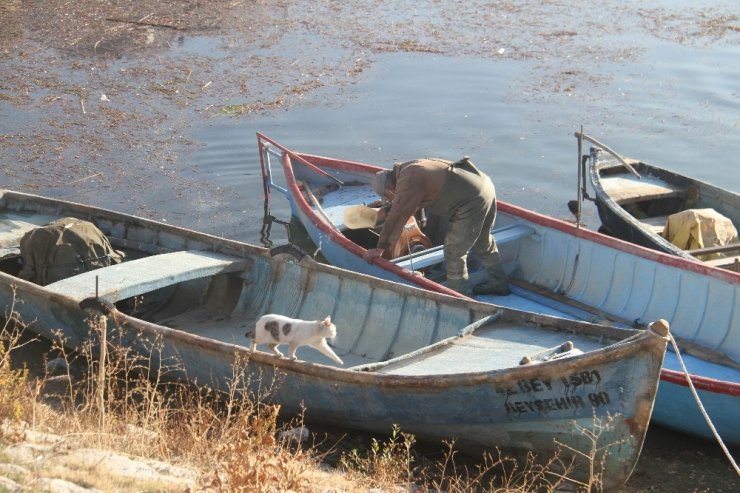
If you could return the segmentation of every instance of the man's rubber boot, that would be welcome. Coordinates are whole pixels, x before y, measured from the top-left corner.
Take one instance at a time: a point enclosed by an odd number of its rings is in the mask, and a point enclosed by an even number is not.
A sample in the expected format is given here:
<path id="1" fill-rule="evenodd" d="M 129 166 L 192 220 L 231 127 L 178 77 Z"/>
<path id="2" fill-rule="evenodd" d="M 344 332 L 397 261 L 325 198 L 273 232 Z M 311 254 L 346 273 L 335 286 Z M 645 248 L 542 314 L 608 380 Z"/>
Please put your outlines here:
<path id="1" fill-rule="evenodd" d="M 452 278 L 448 277 L 446 284 L 446 288 L 447 287 L 464 295 L 468 295 L 469 293 L 468 284 L 468 280 L 464 278 Z"/>
<path id="2" fill-rule="evenodd" d="M 496 277 L 490 277 L 488 281 L 484 282 L 473 287 L 473 293 L 482 295 L 487 294 L 502 296 L 506 296 L 512 293 L 509 288 L 505 277 Z"/>
<path id="3" fill-rule="evenodd" d="M 512 294 L 507 284 L 507 277 L 497 252 L 496 254 L 487 258 L 482 262 L 488 275 L 488 281 L 484 282 L 473 287 L 473 294 L 489 294 L 503 296 Z"/>

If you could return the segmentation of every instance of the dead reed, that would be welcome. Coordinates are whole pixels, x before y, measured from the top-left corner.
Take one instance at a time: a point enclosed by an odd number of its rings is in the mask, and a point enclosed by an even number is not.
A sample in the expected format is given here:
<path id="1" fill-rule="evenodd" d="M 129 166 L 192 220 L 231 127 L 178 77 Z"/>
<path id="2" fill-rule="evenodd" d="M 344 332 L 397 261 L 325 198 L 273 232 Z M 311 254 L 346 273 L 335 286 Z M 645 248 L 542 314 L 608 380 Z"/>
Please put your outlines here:
<path id="1" fill-rule="evenodd" d="M 172 378 L 186 371 L 178 361 L 163 358 L 161 340 L 148 341 L 148 354 L 133 351 L 125 342 L 123 329 L 103 331 L 108 324 L 104 317 L 89 319 L 90 336 L 83 346 L 71 352 L 61 330 L 52 340 L 52 350 L 63 363 L 61 374 L 31 378 L 27 369 L 12 366 L 10 356 L 19 346 L 25 325 L 11 309 L 0 334 L 0 420 L 6 423 L 27 423 L 27 428 L 61 434 L 69 446 L 113 450 L 137 457 L 151 458 L 191 467 L 198 472 L 195 490 L 268 492 L 281 491 L 326 491 L 328 487 L 352 493 L 378 487 L 387 491 L 504 492 L 555 491 L 567 482 L 580 491 L 601 491 L 599 470 L 604 447 L 597 447 L 598 430 L 580 430 L 591 438 L 595 446 L 584 454 L 593 464 L 592 481 L 577 483 L 568 478 L 572 463 L 564 462 L 558 454 L 544 461 L 531 454 L 522 460 L 498 454 L 485 454 L 475 466 L 459 460 L 453 442 L 445 443 L 441 461 L 426 461 L 416 454 L 414 436 L 395 426 L 385 440 L 371 439 L 368 449 L 342 453 L 338 467 L 327 474 L 322 463 L 326 450 L 313 444 L 304 446 L 281 436 L 281 430 L 302 425 L 302 419 L 281 425 L 280 406 L 266 403 L 272 389 L 263 389 L 255 396 L 251 373 L 245 371 L 248 362 L 235 358 L 227 392 L 217 392 L 207 386 L 194 387 L 181 378 Z M 24 429 L 5 425 L 0 432 L 0 444 L 24 439 L 21 433 L 14 437 L 12 430 Z M 120 489 L 98 484 L 101 490 L 116 491 Z"/>

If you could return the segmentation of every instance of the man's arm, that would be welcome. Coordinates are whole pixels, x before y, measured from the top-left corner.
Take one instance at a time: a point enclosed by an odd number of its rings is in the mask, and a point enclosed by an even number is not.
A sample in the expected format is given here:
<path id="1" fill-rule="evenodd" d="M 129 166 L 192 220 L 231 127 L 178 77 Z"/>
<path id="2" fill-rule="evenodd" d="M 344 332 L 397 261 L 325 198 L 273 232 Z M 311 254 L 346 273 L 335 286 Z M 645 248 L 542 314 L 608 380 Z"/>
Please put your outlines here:
<path id="1" fill-rule="evenodd" d="M 381 231 L 377 247 L 385 249 L 396 243 L 399 238 L 404 227 L 410 216 L 414 214 L 416 210 L 421 204 L 426 192 L 423 183 L 419 183 L 418 176 L 412 174 L 400 173 L 390 211 L 388 213 Z"/>

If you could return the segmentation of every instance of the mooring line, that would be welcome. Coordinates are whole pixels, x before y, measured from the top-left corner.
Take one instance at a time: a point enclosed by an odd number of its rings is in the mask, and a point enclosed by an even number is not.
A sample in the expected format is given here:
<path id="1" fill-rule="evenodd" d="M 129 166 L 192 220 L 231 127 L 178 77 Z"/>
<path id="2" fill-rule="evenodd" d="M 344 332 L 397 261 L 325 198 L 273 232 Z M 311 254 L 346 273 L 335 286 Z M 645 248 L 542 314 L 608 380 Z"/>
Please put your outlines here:
<path id="1" fill-rule="evenodd" d="M 670 339 L 678 361 L 683 371 L 684 375 L 694 397 L 699 409 L 717 441 L 735 470 L 737 475 L 740 476 L 740 469 L 726 446 L 716 430 L 701 401 L 691 379 L 688 371 L 681 356 L 676 342 L 672 334 L 669 334 Z"/>

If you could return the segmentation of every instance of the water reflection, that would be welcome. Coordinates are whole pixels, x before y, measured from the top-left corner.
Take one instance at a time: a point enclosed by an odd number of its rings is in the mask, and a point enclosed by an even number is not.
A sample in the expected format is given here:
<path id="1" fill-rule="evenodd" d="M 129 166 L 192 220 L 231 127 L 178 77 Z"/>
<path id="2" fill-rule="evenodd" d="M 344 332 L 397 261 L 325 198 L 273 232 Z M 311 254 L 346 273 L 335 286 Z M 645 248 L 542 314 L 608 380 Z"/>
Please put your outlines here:
<path id="1" fill-rule="evenodd" d="M 267 248 L 273 248 L 274 243 L 271 239 L 272 224 L 275 223 L 286 227 L 288 223 L 280 220 L 271 214 L 266 202 L 265 204 L 262 225 L 259 236 L 260 242 L 261 245 Z"/>
<path id="2" fill-rule="evenodd" d="M 278 245 L 273 240 L 273 224 L 279 225 L 282 229 L 274 234 L 280 244 L 290 244 L 305 252 L 319 262 L 326 262 L 318 247 L 313 242 L 306 230 L 297 218 L 291 216 L 290 221 L 281 220 L 270 213 L 269 207 L 265 206 L 262 226 L 260 232 L 260 244 L 265 247 L 271 249 Z M 287 240 L 279 240 L 287 237 Z"/>

